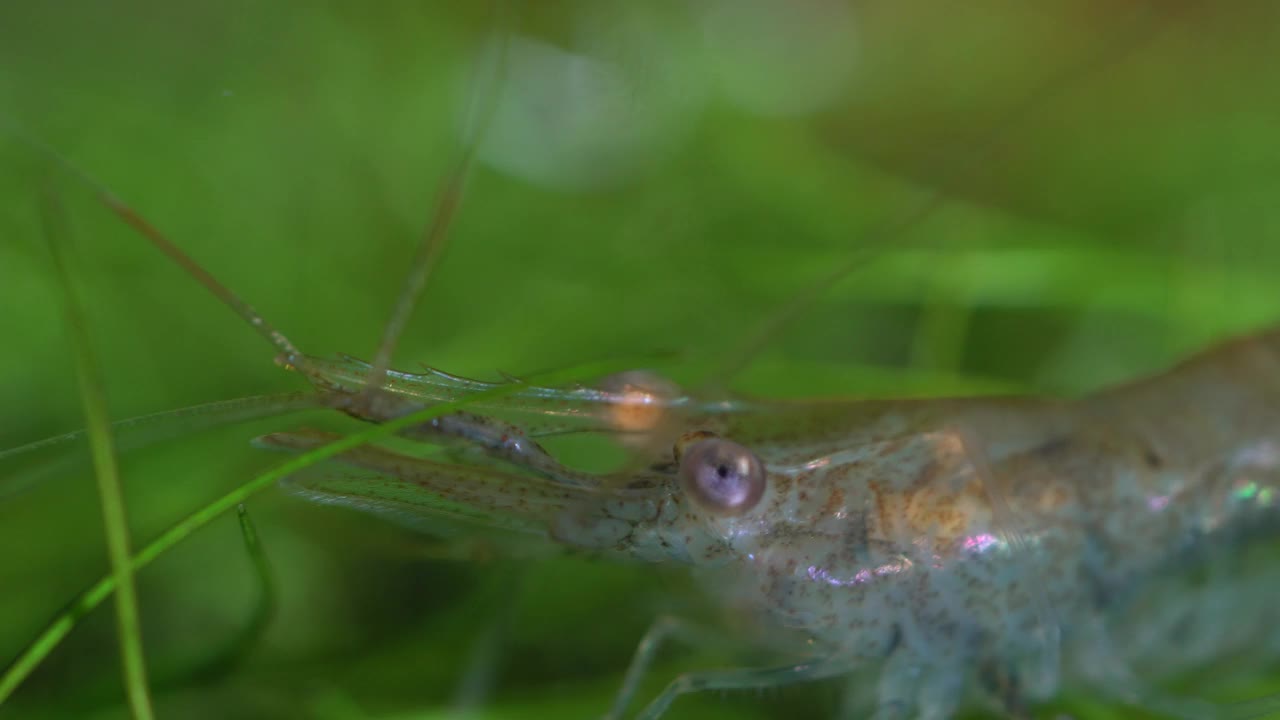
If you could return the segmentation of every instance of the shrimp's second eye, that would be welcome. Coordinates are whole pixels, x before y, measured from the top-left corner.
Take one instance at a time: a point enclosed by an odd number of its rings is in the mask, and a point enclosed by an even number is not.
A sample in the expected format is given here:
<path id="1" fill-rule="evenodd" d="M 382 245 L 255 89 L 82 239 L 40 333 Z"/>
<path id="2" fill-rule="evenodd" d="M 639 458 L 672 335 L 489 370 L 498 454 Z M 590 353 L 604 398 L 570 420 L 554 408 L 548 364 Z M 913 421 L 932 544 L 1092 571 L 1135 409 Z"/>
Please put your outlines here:
<path id="1" fill-rule="evenodd" d="M 680 482 L 683 489 L 699 507 L 715 515 L 730 516 L 747 512 L 759 502 L 766 487 L 766 475 L 762 462 L 746 448 L 734 442 L 712 436 L 692 442 L 680 453 L 679 468 Z"/>

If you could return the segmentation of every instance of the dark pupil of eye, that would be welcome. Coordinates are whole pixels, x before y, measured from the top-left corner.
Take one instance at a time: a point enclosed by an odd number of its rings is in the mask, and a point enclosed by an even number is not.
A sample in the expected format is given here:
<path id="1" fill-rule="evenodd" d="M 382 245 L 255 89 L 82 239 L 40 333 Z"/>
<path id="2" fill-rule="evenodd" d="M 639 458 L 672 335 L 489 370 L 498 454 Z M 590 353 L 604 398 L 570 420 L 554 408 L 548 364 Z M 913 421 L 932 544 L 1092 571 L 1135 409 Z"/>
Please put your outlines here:
<path id="1" fill-rule="evenodd" d="M 721 516 L 740 515 L 755 506 L 764 493 L 766 477 L 762 464 L 749 450 L 730 441 L 715 438 L 693 442 L 680 458 L 680 484 L 702 509 Z"/>
<path id="2" fill-rule="evenodd" d="M 701 490 L 709 500 L 720 507 L 733 508 L 740 506 L 752 491 L 751 479 L 742 474 L 743 470 L 728 458 L 709 458 L 702 471 Z"/>

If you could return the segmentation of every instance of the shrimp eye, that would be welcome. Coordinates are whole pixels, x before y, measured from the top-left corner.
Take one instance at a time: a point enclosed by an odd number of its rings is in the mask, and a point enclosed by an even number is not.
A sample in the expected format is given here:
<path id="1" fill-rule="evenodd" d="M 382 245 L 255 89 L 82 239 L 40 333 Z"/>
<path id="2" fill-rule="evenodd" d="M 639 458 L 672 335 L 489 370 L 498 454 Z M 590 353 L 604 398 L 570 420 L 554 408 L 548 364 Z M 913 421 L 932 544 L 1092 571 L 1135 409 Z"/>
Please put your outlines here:
<path id="1" fill-rule="evenodd" d="M 681 450 L 679 471 L 682 488 L 702 509 L 717 515 L 737 515 L 752 509 L 763 496 L 766 485 L 766 473 L 760 460 L 746 448 L 734 442 L 712 436 L 692 443 Z"/>

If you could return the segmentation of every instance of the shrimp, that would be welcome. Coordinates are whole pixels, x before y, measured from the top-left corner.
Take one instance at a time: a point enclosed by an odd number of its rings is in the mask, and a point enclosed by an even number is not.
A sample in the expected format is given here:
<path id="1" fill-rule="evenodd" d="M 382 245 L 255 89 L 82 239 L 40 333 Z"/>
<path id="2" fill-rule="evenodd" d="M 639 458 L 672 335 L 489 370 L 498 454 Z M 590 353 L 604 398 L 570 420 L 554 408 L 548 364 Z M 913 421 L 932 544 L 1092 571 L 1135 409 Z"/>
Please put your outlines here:
<path id="1" fill-rule="evenodd" d="M 309 381 L 318 405 L 373 424 L 399 419 L 438 403 L 471 398 L 468 408 L 403 430 L 398 441 L 356 448 L 340 456 L 341 474 L 295 476 L 286 483 L 293 492 L 320 503 L 351 507 L 413 522 L 443 520 L 489 528 L 521 545 L 543 540 L 594 555 L 693 568 L 720 614 L 738 625 L 727 641 L 772 663 L 750 668 L 683 675 L 638 711 L 643 719 L 676 714 L 692 691 L 772 687 L 879 671 L 875 688 L 851 684 L 848 713 L 868 706 L 880 717 L 950 717 L 977 687 L 1011 715 L 1078 682 L 1121 701 L 1194 718 L 1217 710 L 1161 697 L 1129 674 L 1145 632 L 1177 631 L 1176 639 L 1155 638 L 1158 649 L 1185 644 L 1197 650 L 1169 659 L 1175 673 L 1255 639 L 1218 629 L 1227 615 L 1264 628 L 1274 612 L 1259 602 L 1275 580 L 1264 572 L 1255 586 L 1233 578 L 1204 592 L 1160 603 L 1161 591 L 1195 593 L 1176 582 L 1194 560 L 1219 558 L 1275 531 L 1275 395 L 1269 392 L 1278 334 L 1273 330 L 1224 345 L 1162 375 L 1075 400 L 992 398 L 795 401 L 686 390 L 656 374 L 630 373 L 567 389 L 511 380 L 507 397 L 485 395 L 498 386 L 432 370 L 412 374 L 322 352 L 304 353 L 251 310 L 240 312 L 269 337 L 281 363 Z M 435 321 L 493 329 L 492 308 L 469 315 L 468 294 L 521 285 L 541 270 L 494 265 L 477 214 L 462 221 L 455 249 L 476 248 L 470 261 L 492 273 L 464 293 L 426 300 Z M 665 641 L 678 637 L 698 644 L 707 633 L 684 620 L 664 618 L 643 635 L 617 696 L 594 709 L 623 717 L 639 703 Z M 735 314 L 697 316 L 698 295 L 680 296 L 672 307 L 655 297 L 654 318 L 640 335 L 699 336 L 705 346 L 732 347 L 716 329 Z M 557 453 L 556 438 L 586 432 L 617 438 L 627 451 L 621 469 L 585 471 Z M 548 334 L 535 300 L 511 291 L 500 312 L 518 320 L 502 327 L 517 342 Z M 291 452 L 311 450 L 337 437 L 326 429 L 271 430 L 255 440 L 260 447 Z M 124 381 L 142 384 L 176 361 L 169 339 Z M 297 299 L 337 326 L 349 317 L 326 292 L 304 297 Z M 557 286 L 578 302 L 614 303 L 615 293 L 579 295 L 570 272 Z M 673 244 L 660 254 L 710 268 L 719 260 Z M 429 334 L 417 339 L 443 367 L 457 351 Z M 744 283 L 723 282 L 757 315 L 763 303 Z M 234 361 L 182 375 L 183 384 L 234 371 Z M 378 250 L 338 251 L 355 274 Z M 158 308 L 148 311 L 156 326 L 193 330 Z M 113 204 L 137 228 L 170 227 Z M 402 198 L 391 198 L 384 223 L 397 226 Z M 914 177 L 891 152 L 874 160 Z M 603 345 L 610 341 L 607 325 L 582 331 Z M 527 356 L 527 364 L 555 364 L 562 355 Z M 914 176 L 926 184 L 953 184 L 926 171 Z M 314 248 L 292 247 L 304 268 Z M 588 276 L 597 267 L 579 260 L 570 268 Z M 969 186 L 978 206 L 992 191 Z M 634 243 L 616 248 L 643 257 L 644 247 Z M 564 222 L 583 222 L 567 203 Z M 314 324 L 295 315 L 290 329 Z M 1052 217 L 1052 202 L 1032 208 Z M 441 448 L 424 458 L 420 443 Z M 222 348 L 221 333 L 203 347 Z"/>
<path id="2" fill-rule="evenodd" d="M 339 461 L 381 477 L 306 479 L 295 485 L 309 499 L 388 514 L 447 513 L 598 553 L 694 566 L 726 607 L 739 606 L 754 614 L 757 628 L 786 631 L 791 659 L 778 666 L 683 675 L 636 717 L 658 719 L 678 695 L 697 690 L 765 687 L 845 675 L 868 663 L 884 663 L 876 717 L 952 717 L 977 667 L 1004 681 L 1002 700 L 1010 712 L 1057 691 L 1061 672 L 1096 679 L 1099 661 L 1109 670 L 1124 667 L 1100 617 L 1189 557 L 1236 545 L 1242 533 L 1274 534 L 1280 526 L 1280 396 L 1257 385 L 1280 368 L 1279 328 L 1223 345 L 1164 374 L 1075 402 L 991 399 L 787 402 L 721 400 L 710 402 L 646 389 L 670 386 L 631 380 L 620 390 L 523 388 L 509 408 L 534 413 L 553 423 L 593 424 L 615 430 L 674 433 L 677 439 L 622 476 L 588 475 L 562 466 L 519 429 L 477 415 L 449 416 L 404 433 L 421 440 L 446 434 L 524 473 L 448 465 L 371 446 L 344 454 Z M 383 421 L 477 388 L 477 384 L 433 371 L 423 375 L 394 374 L 387 386 L 392 399 L 376 409 L 347 410 L 366 420 Z M 323 392 L 346 400 L 361 389 L 368 366 L 353 360 L 329 365 L 304 357 L 300 364 Z M 1057 636 L 1046 637 L 1038 598 L 1045 598 L 1078 666 L 1041 665 Z M 317 448 L 336 436 L 317 432 L 283 432 L 260 437 L 261 446 L 296 451 Z M 1184 704 L 1179 716 L 1206 717 L 1207 707 Z M 1015 542 L 1003 517 L 1017 518 L 1022 534 Z M 1146 703 L 1163 702 L 1130 690 L 1128 696 Z M 621 712 L 629 700 L 627 687 L 614 709 Z"/>

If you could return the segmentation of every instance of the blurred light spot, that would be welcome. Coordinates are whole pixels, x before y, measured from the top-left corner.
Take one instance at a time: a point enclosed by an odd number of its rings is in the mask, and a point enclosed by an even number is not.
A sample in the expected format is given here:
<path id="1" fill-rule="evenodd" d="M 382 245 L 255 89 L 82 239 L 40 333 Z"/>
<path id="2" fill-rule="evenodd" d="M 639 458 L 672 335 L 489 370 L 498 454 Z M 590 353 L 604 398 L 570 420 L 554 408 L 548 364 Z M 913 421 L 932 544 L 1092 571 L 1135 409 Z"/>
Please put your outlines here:
<path id="1" fill-rule="evenodd" d="M 707 47 L 712 56 L 720 89 L 730 101 L 751 112 L 769 115 L 799 115 L 816 111 L 833 103 L 845 90 L 855 67 L 857 42 L 854 16 L 843 0 L 710 0 L 704 4 L 702 21 Z"/>
<path id="2" fill-rule="evenodd" d="M 540 185 L 565 190 L 585 190 L 618 182 L 635 173 L 679 135 L 698 103 L 689 102 L 703 93 L 677 91 L 685 86 L 676 75 L 675 58 L 669 56 L 668 38 L 661 33 L 638 38 L 623 25 L 613 27 L 610 42 L 590 44 L 610 48 L 631 48 L 617 58 L 568 51 L 531 37 L 515 36 L 506 45 L 501 87 L 492 103 L 492 112 L 478 151 L 479 159 L 494 169 Z M 496 40 L 485 52 L 484 61 L 495 65 L 501 55 Z"/>
<path id="3" fill-rule="evenodd" d="M 609 406 L 608 415 L 611 427 L 623 433 L 647 433 L 653 431 L 671 415 L 671 405 L 680 395 L 679 390 L 674 384 L 655 374 L 643 371 L 630 371 L 611 376 L 602 383 L 602 387 L 614 395 L 614 402 Z"/>

